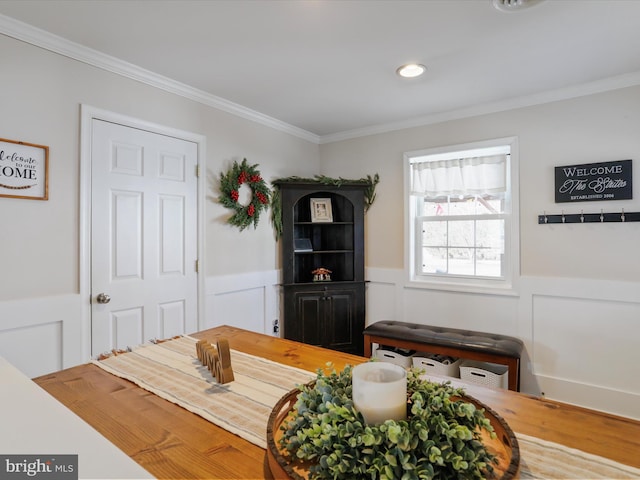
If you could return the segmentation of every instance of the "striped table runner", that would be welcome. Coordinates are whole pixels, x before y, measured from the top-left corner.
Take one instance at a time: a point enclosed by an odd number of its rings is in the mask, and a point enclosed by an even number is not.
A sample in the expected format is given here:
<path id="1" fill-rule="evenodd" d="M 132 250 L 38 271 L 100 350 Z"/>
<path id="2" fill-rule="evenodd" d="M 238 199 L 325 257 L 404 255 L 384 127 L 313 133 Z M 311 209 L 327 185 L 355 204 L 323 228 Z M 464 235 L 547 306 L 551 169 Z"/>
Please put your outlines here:
<path id="1" fill-rule="evenodd" d="M 131 381 L 141 387 L 198 415 L 254 444 L 266 449 L 266 430 L 268 418 L 277 401 L 292 389 L 315 378 L 315 374 L 237 351 L 230 350 L 235 380 L 227 384 L 218 384 L 207 369 L 197 360 L 195 348 L 196 339 L 186 336 L 164 342 L 139 347 L 128 353 L 111 356 L 93 363 L 113 374 Z"/>
<path id="2" fill-rule="evenodd" d="M 233 350 L 231 356 L 235 380 L 227 384 L 217 384 L 207 369 L 200 364 L 195 353 L 195 339 L 187 335 L 172 340 L 139 347 L 130 352 L 111 356 L 105 359 L 92 361 L 99 367 L 113 374 L 131 381 L 143 388 L 196 414 L 262 448 L 266 448 L 266 429 L 268 418 L 276 402 L 290 390 L 315 378 L 313 373 Z M 519 443 L 521 461 L 520 478 L 525 479 L 640 479 L 640 470 L 597 456 L 533 437 L 516 433 Z"/>

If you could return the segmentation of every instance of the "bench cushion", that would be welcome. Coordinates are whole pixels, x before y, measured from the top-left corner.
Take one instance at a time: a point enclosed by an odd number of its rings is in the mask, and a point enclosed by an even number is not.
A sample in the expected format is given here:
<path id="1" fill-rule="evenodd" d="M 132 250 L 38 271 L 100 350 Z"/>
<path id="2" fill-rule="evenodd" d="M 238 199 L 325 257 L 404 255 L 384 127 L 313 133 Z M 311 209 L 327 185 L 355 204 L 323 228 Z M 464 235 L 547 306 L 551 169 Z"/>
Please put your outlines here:
<path id="1" fill-rule="evenodd" d="M 523 341 L 517 338 L 503 335 L 466 330 L 394 321 L 380 321 L 365 327 L 364 335 L 368 335 L 442 346 L 455 348 L 463 350 L 482 352 L 516 358 L 520 358 L 523 347 Z"/>

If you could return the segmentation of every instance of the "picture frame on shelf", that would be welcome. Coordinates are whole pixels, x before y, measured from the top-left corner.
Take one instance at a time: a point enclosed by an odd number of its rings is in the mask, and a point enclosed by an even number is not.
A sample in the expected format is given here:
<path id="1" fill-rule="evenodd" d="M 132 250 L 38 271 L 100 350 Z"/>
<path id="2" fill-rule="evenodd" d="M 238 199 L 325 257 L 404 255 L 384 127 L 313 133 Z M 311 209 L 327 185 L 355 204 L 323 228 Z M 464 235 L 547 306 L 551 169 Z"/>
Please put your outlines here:
<path id="1" fill-rule="evenodd" d="M 329 223 L 333 221 L 331 198 L 310 198 L 311 214 L 311 221 L 315 223 Z"/>

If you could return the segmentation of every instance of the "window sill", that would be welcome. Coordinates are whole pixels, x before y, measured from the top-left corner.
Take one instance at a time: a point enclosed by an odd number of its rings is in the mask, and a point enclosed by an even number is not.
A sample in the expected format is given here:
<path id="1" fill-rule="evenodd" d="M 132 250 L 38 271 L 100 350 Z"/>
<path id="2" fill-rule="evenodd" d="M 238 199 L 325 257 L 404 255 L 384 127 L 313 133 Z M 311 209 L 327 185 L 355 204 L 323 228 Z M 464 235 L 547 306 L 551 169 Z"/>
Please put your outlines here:
<path id="1" fill-rule="evenodd" d="M 475 282 L 471 282 L 465 278 L 458 281 L 447 279 L 438 279 L 437 281 L 419 278 L 421 279 L 412 278 L 405 284 L 405 288 L 410 289 L 417 289 L 432 290 L 489 295 L 495 295 L 517 297 L 519 296 L 519 291 L 515 282 L 508 283 L 506 282 L 494 283 L 490 281 L 486 282 L 481 281 Z"/>

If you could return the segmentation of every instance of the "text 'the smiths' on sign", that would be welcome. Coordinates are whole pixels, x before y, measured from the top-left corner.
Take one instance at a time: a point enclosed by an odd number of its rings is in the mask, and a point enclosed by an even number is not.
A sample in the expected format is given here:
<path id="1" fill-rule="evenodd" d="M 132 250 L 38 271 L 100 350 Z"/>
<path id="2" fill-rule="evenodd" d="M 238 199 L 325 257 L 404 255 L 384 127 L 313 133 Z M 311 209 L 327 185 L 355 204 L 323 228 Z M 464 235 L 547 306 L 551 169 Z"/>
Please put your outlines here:
<path id="1" fill-rule="evenodd" d="M 619 161 L 555 167 L 555 203 L 587 201 L 616 200 L 632 199 L 632 160 L 623 160 Z"/>

